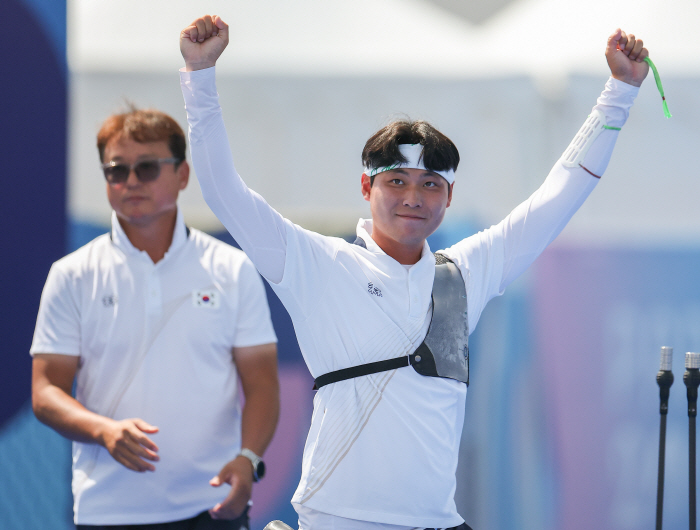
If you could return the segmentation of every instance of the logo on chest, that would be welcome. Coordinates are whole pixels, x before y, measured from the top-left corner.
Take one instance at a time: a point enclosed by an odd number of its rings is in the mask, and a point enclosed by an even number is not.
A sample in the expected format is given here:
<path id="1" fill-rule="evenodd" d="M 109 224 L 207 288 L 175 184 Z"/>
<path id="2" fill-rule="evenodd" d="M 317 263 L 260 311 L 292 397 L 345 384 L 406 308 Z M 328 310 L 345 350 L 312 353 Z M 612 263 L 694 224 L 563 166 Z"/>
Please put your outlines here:
<path id="1" fill-rule="evenodd" d="M 106 307 L 111 307 L 116 305 L 118 301 L 118 299 L 116 295 L 105 295 L 102 299 L 103 306 Z"/>
<path id="2" fill-rule="evenodd" d="M 196 290 L 192 292 L 192 299 L 194 307 L 215 309 L 219 307 L 220 303 L 220 293 L 215 290 Z"/>
<path id="3" fill-rule="evenodd" d="M 377 287 L 375 287 L 373 283 L 369 282 L 367 288 L 368 286 L 368 292 L 373 295 L 379 297 L 383 297 L 381 290 Z"/>

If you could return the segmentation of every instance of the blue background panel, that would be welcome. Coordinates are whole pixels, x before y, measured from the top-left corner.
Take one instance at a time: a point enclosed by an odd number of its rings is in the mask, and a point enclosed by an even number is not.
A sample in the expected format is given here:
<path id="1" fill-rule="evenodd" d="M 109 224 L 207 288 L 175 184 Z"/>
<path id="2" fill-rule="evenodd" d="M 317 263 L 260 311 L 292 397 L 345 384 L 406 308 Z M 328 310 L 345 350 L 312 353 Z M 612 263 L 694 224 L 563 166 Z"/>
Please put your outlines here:
<path id="1" fill-rule="evenodd" d="M 0 324 L 5 352 L 3 369 L 0 373 L 0 426 L 9 420 L 29 399 L 31 362 L 28 354 L 42 287 L 51 264 L 65 253 L 66 151 L 65 3 L 48 1 L 44 13 L 53 17 L 53 24 L 62 25 L 63 48 L 57 51 L 56 40 L 47 34 L 45 25 L 36 18 L 37 11 L 16 0 L 3 0 L 0 4 L 0 20 L 13 27 L 33 27 L 32 31 L 22 31 L 22 38 L 12 38 L 0 52 L 6 75 L 0 85 L 0 114 L 3 118 L 3 125 L 0 129 L 0 158 L 3 164 L 4 193 L 0 211 L 0 224 L 3 228 L 4 258 L 1 262 L 3 280 L 0 284 L 0 297 L 4 302 L 0 309 Z"/>

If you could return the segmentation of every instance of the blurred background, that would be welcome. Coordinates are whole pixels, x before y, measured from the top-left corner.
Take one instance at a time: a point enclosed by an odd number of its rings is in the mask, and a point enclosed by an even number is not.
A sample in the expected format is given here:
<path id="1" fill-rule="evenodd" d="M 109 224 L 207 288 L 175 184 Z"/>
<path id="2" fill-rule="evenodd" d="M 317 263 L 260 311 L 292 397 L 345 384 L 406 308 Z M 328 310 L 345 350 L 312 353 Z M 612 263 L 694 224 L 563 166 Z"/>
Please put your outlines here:
<path id="1" fill-rule="evenodd" d="M 109 213 L 94 138 L 103 119 L 131 104 L 165 111 L 187 125 L 178 79 L 180 30 L 202 13 L 218 14 L 232 26 L 231 43 L 217 66 L 218 87 L 238 170 L 250 185 L 293 222 L 328 235 L 352 237 L 357 219 L 370 213 L 360 194 L 360 153 L 366 139 L 395 116 L 429 120 L 455 142 L 462 156 L 454 198 L 442 228 L 428 241 L 436 251 L 497 222 L 539 185 L 585 119 L 609 75 L 603 52 L 607 38 L 617 26 L 643 39 L 660 71 L 673 119 L 665 119 L 651 74 L 642 88 L 604 178 L 564 232 L 504 296 L 491 302 L 471 338 L 472 375 L 460 455 L 456 501 L 461 514 L 475 530 L 610 528 L 632 530 L 652 527 L 655 511 L 659 413 L 656 377 L 661 345 L 673 346 L 676 382 L 671 392 L 667 446 L 665 525 L 670 528 L 688 526 L 687 419 L 682 375 L 684 352 L 700 350 L 700 180 L 697 174 L 700 56 L 692 46 L 700 5 L 692 0 L 640 0 L 636 2 L 533 0 L 256 0 L 68 0 L 2 0 L 0 10 L 6 36 L 2 57 L 0 152 L 4 184 L 0 210 L 3 232 L 0 323 L 6 351 L 0 375 L 0 527 L 10 529 L 71 529 L 70 443 L 35 420 L 29 405 L 31 362 L 28 352 L 43 284 L 51 263 L 109 229 Z M 274 519 L 297 523 L 289 501 L 299 479 L 301 452 L 311 415 L 311 383 L 284 308 L 268 289 L 280 350 L 283 419 L 266 457 L 270 475 L 254 489 L 254 529 Z M 231 241 L 203 201 L 195 178 L 180 200 L 188 224 Z"/>

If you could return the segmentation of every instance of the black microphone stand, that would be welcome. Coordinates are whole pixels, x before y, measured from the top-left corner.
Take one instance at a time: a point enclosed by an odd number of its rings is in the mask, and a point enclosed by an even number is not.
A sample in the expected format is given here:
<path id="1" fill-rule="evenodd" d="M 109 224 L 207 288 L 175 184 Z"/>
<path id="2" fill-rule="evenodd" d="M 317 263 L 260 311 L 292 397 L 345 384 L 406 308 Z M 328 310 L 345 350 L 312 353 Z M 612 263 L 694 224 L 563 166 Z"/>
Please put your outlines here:
<path id="1" fill-rule="evenodd" d="M 672 371 L 672 360 L 673 348 L 665 346 L 661 348 L 661 357 L 660 370 L 657 374 L 656 378 L 660 391 L 660 426 L 659 449 L 659 460 L 657 490 L 656 521 L 656 530 L 662 530 L 664 488 L 665 466 L 665 447 L 668 404 L 670 389 L 674 381 L 674 377 Z"/>
<path id="2" fill-rule="evenodd" d="M 698 387 L 700 384 L 700 353 L 687 352 L 685 362 L 686 369 L 683 377 L 684 383 L 687 388 L 688 409 L 689 423 L 689 526 L 690 530 L 697 530 L 696 519 L 696 423 L 697 409 Z"/>

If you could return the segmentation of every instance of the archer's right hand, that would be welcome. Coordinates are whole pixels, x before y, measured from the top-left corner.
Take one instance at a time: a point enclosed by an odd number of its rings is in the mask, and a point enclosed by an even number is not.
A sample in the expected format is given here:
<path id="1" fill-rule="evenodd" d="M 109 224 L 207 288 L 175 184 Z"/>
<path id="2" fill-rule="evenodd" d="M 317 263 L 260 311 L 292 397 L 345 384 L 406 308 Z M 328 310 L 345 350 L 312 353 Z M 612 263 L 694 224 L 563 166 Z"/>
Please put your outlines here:
<path id="1" fill-rule="evenodd" d="M 180 33 L 180 49 L 186 64 L 186 70 L 191 71 L 203 69 L 215 66 L 217 60 L 228 44 L 229 38 L 229 26 L 217 15 L 212 16 L 206 15 L 195 20 Z"/>
<path id="2" fill-rule="evenodd" d="M 157 453 L 158 447 L 145 433 L 153 434 L 158 432 L 158 428 L 149 424 L 138 418 L 117 421 L 111 420 L 100 434 L 100 441 L 114 459 L 129 469 L 139 472 L 150 471 L 155 471 L 155 467 L 146 460 L 158 461 L 159 457 Z"/>

